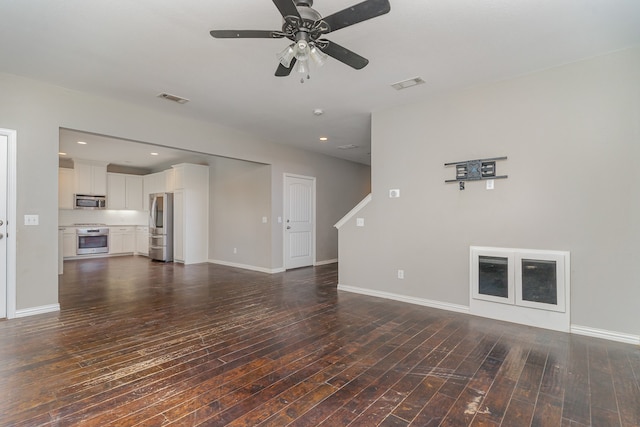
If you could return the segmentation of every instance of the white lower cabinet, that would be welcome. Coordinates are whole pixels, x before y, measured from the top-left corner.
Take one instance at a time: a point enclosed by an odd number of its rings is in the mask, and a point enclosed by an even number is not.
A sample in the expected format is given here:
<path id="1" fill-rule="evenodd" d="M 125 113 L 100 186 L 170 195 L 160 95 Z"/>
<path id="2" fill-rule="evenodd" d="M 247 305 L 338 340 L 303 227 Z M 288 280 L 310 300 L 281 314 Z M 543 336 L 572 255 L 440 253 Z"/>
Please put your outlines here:
<path id="1" fill-rule="evenodd" d="M 76 256 L 76 227 L 65 227 L 63 231 L 63 258 L 74 257 Z"/>
<path id="2" fill-rule="evenodd" d="M 109 254 L 120 254 L 133 253 L 135 250 L 135 227 L 131 226 L 126 226 L 122 227 L 109 227 Z"/>
<path id="3" fill-rule="evenodd" d="M 148 256 L 149 240 L 149 231 L 148 227 L 142 226 L 137 226 L 135 232 L 136 242 L 136 246 L 135 250 L 137 254 Z"/>

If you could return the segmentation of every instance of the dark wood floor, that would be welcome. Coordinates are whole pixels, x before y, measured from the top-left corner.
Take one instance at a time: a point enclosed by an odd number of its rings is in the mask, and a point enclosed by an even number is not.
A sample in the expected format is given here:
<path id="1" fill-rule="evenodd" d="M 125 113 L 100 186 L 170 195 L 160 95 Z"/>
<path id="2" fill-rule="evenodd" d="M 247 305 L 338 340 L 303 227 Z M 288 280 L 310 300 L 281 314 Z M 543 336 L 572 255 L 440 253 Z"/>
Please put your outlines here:
<path id="1" fill-rule="evenodd" d="M 0 322 L 0 426 L 210 425 L 311 426 L 470 426 L 640 426 L 640 347 L 504 323 L 407 304 L 336 291 L 336 266 L 309 268 L 271 275 L 206 264 L 191 266 L 155 263 L 139 257 L 121 257 L 67 262 L 60 283 L 61 312 Z"/>

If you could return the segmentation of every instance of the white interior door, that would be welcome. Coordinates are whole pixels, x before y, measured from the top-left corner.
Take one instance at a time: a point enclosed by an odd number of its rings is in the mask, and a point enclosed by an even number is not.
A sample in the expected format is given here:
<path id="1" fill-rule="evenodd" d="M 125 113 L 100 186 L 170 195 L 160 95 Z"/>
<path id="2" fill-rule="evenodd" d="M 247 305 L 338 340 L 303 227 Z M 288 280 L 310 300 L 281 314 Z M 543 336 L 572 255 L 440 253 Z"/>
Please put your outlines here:
<path id="1" fill-rule="evenodd" d="M 314 265 L 315 260 L 315 178 L 285 174 L 284 211 L 284 249 L 285 269 L 290 269 Z"/>
<path id="2" fill-rule="evenodd" d="M 8 137 L 0 133 L 0 318 L 7 318 L 7 228 L 7 192 L 8 162 Z"/>

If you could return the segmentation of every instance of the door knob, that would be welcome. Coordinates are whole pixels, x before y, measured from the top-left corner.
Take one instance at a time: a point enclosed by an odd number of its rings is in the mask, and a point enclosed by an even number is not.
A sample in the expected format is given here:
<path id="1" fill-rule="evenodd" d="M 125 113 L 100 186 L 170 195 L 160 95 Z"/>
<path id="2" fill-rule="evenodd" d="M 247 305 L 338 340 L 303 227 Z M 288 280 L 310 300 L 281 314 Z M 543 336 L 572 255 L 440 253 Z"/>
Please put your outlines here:
<path id="1" fill-rule="evenodd" d="M 291 229 L 291 226 L 288 226 L 285 228 L 290 229 Z"/>

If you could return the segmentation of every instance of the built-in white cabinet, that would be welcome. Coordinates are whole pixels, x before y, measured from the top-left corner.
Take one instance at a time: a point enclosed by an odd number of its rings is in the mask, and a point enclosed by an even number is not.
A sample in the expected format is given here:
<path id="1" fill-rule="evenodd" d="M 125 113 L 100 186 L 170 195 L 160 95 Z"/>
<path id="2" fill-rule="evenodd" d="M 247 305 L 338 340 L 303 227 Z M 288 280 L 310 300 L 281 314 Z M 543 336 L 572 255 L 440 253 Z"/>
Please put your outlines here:
<path id="1" fill-rule="evenodd" d="M 507 321 L 527 324 L 533 326 L 568 332 L 570 327 L 570 253 L 566 251 L 511 248 L 482 247 L 471 246 L 470 251 L 470 313 L 476 315 Z"/>
<path id="2" fill-rule="evenodd" d="M 107 195 L 107 171 L 106 173 L 107 163 L 92 162 L 74 159 L 74 193 L 77 194 L 100 195 Z"/>
<path id="3" fill-rule="evenodd" d="M 133 253 L 135 250 L 135 227 L 131 226 L 123 226 L 119 227 L 109 227 L 109 254 L 118 254 Z"/>
<path id="4" fill-rule="evenodd" d="M 149 251 L 149 228 L 145 226 L 138 226 L 135 228 L 136 248 L 136 253 L 138 254 L 147 256 Z"/>
<path id="5" fill-rule="evenodd" d="M 185 209 L 184 194 L 184 190 L 177 190 L 173 192 L 174 209 L 173 207 L 174 231 L 173 240 L 174 244 L 173 253 L 175 261 L 181 262 L 185 262 L 185 252 L 184 248 L 185 234 L 185 217 L 184 213 Z"/>
<path id="6" fill-rule="evenodd" d="M 180 164 L 172 166 L 173 174 L 174 212 L 174 259 L 185 264 L 208 262 L 209 188 L 209 166 L 190 164 Z"/>
<path id="7" fill-rule="evenodd" d="M 169 192 L 173 190 L 172 175 L 168 171 L 164 171 L 146 175 L 143 178 L 143 210 L 149 210 L 149 195 L 156 193 Z"/>
<path id="8" fill-rule="evenodd" d="M 107 173 L 107 208 L 117 210 L 143 210 L 143 176 L 114 173 Z"/>
<path id="9" fill-rule="evenodd" d="M 74 169 L 66 168 L 59 168 L 58 177 L 58 191 L 59 195 L 58 202 L 58 209 L 73 209 L 74 199 Z"/>
<path id="10" fill-rule="evenodd" d="M 76 238 L 76 227 L 64 227 L 63 232 L 63 240 L 62 244 L 63 250 L 63 258 L 76 257 L 76 245 L 77 247 Z"/>

